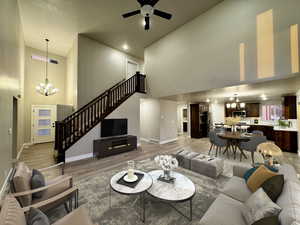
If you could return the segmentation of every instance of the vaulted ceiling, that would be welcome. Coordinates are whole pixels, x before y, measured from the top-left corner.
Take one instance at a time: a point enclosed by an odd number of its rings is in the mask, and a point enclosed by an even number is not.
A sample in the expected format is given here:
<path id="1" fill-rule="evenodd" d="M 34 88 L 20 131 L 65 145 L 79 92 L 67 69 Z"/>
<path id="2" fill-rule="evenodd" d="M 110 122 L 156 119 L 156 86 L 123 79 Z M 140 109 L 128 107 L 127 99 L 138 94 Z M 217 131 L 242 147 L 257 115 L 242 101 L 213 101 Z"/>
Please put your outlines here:
<path id="1" fill-rule="evenodd" d="M 158 17 L 153 17 L 150 31 L 143 30 L 143 19 L 140 15 L 126 19 L 121 18 L 122 14 L 139 8 L 139 4 L 134 0 L 19 0 L 20 11 L 26 45 L 38 49 L 45 49 L 45 44 L 44 40 L 47 36 L 51 41 L 49 48 L 51 52 L 59 55 L 66 56 L 72 45 L 74 39 L 78 33 L 84 34 L 89 37 L 112 47 L 123 51 L 122 47 L 125 43 L 129 46 L 128 53 L 143 59 L 145 48 L 182 25 L 208 10 L 223 0 L 160 0 L 156 6 L 156 8 L 172 13 L 173 17 L 171 21 L 164 20 Z"/>

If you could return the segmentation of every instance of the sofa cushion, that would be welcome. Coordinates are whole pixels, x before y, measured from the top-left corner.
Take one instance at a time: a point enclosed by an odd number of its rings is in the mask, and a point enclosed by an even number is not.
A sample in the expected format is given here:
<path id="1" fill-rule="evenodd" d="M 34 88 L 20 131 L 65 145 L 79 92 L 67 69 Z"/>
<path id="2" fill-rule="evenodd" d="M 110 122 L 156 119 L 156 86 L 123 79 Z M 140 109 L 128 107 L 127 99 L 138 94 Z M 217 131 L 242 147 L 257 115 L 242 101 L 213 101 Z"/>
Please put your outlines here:
<path id="1" fill-rule="evenodd" d="M 251 195 L 252 193 L 249 189 L 244 179 L 239 177 L 233 176 L 226 184 L 222 190 L 220 191 L 224 194 L 237 200 L 241 202 L 245 202 Z"/>
<path id="2" fill-rule="evenodd" d="M 280 225 L 280 223 L 278 217 L 279 216 L 273 216 L 269 217 L 266 217 L 260 220 L 259 220 L 252 224 L 253 225 Z"/>
<path id="3" fill-rule="evenodd" d="M 279 167 L 279 174 L 283 174 L 285 179 L 285 180 L 289 180 L 298 181 L 297 173 L 293 166 L 288 164 L 284 164 Z"/>
<path id="4" fill-rule="evenodd" d="M 18 192 L 22 192 L 31 190 L 31 186 L 30 184 L 32 175 L 32 171 L 22 162 L 21 162 L 17 164 L 16 171 L 13 178 L 13 185 L 15 190 L 13 191 Z M 20 197 L 18 197 L 18 199 L 23 207 L 26 206 L 31 205 L 32 199 L 32 195 L 30 194 L 31 195 L 27 195 Z"/>
<path id="5" fill-rule="evenodd" d="M 30 208 L 27 218 L 27 225 L 50 225 L 50 223 L 48 217 L 42 212 L 38 209 L 34 208 Z"/>
<path id="6" fill-rule="evenodd" d="M 282 175 L 277 175 L 270 178 L 263 183 L 261 187 L 263 188 L 263 189 L 273 202 L 276 202 L 278 198 L 282 192 L 284 184 L 284 176 Z"/>
<path id="7" fill-rule="evenodd" d="M 286 180 L 281 194 L 277 200 L 277 204 L 283 209 L 279 215 L 279 219 L 282 225 L 289 225 L 293 223 L 293 222 L 297 222 L 300 223 L 300 186 L 299 182 L 297 182 L 290 180 Z"/>
<path id="8" fill-rule="evenodd" d="M 35 169 L 33 169 L 32 172 L 31 185 L 31 189 L 35 189 L 39 188 L 44 187 L 46 183 L 43 174 L 39 171 Z M 34 198 L 41 198 L 43 196 L 44 192 L 45 191 L 39 191 L 41 192 L 33 193 L 32 196 Z"/>
<path id="9" fill-rule="evenodd" d="M 13 197 L 9 195 L 4 199 L 0 214 L 0 224 L 3 225 L 26 225 L 26 219 L 24 213 L 19 204 L 17 200 Z"/>
<path id="10" fill-rule="evenodd" d="M 243 218 L 241 210 L 244 206 L 243 203 L 242 203 L 227 196 L 222 194 L 221 193 L 218 197 L 209 208 L 207 212 L 205 214 L 201 219 L 200 221 L 200 225 L 246 225 L 246 223 L 244 219 Z"/>
<path id="11" fill-rule="evenodd" d="M 252 225 L 255 222 L 261 219 L 266 217 L 275 216 L 279 214 L 281 210 L 281 208 L 271 200 L 261 187 L 256 192 L 251 195 L 251 196 L 244 204 L 245 207 L 242 209 L 242 213 L 248 225 Z"/>
<path id="12" fill-rule="evenodd" d="M 247 182 L 251 175 L 256 171 L 258 167 L 254 167 L 250 169 L 246 171 L 246 172 L 243 177 L 246 182 Z"/>
<path id="13" fill-rule="evenodd" d="M 250 177 L 247 182 L 247 185 L 252 192 L 253 192 L 257 191 L 266 180 L 274 176 L 278 175 L 278 173 L 275 173 L 271 171 L 264 166 L 260 166 Z"/>

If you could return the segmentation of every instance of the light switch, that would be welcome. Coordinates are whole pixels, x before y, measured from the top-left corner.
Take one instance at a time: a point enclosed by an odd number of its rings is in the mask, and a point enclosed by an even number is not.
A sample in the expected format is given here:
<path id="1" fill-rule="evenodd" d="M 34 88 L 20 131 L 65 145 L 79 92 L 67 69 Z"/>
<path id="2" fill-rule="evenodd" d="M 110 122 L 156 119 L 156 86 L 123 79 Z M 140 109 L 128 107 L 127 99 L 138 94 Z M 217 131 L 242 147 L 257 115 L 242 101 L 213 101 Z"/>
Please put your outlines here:
<path id="1" fill-rule="evenodd" d="M 8 134 L 11 135 L 12 135 L 12 128 L 9 128 L 8 130 Z"/>

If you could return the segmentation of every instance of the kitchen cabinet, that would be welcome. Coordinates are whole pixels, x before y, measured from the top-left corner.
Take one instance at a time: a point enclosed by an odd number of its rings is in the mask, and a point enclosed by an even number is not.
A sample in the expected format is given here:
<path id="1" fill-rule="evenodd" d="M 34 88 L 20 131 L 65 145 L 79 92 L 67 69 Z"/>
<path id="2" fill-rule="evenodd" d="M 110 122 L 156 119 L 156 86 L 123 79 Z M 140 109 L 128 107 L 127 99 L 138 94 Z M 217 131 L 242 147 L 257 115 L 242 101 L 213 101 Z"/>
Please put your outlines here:
<path id="1" fill-rule="evenodd" d="M 258 103 L 247 103 L 245 108 L 246 110 L 246 117 L 260 117 L 260 107 L 259 109 L 260 104 Z"/>
<path id="2" fill-rule="evenodd" d="M 226 102 L 225 105 L 225 116 L 228 117 L 232 117 L 234 111 L 246 111 L 246 117 L 260 117 L 260 104 L 258 103 L 246 103 L 245 109 L 244 107 L 243 109 L 237 108 L 236 109 L 228 108 L 226 106 Z"/>
<path id="3" fill-rule="evenodd" d="M 283 115 L 285 119 L 297 119 L 297 97 L 295 96 L 286 96 L 284 97 L 283 108 Z"/>
<path id="4" fill-rule="evenodd" d="M 297 132 L 291 131 L 274 131 L 274 140 L 276 145 L 280 147 L 282 151 L 296 153 L 298 152 L 298 136 Z"/>
<path id="5" fill-rule="evenodd" d="M 258 130 L 263 132 L 265 137 L 270 141 L 274 141 L 274 131 L 273 126 L 256 125 L 255 125 L 251 125 L 248 129 L 249 132 L 253 132 L 254 130 Z"/>
<path id="6" fill-rule="evenodd" d="M 208 119 L 208 105 L 206 104 L 191 104 L 190 107 L 191 128 L 191 137 L 194 138 L 200 138 L 207 137 L 208 135 L 209 126 Z"/>

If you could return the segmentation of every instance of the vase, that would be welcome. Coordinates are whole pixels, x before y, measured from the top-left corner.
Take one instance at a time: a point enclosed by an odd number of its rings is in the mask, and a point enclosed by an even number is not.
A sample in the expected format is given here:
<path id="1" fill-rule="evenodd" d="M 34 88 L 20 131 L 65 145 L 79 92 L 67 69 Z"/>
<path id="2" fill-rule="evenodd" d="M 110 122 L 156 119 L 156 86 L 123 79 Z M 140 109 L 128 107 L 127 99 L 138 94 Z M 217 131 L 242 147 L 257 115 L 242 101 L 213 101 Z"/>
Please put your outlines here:
<path id="1" fill-rule="evenodd" d="M 172 179 L 170 173 L 171 175 L 171 171 L 169 170 L 164 170 L 164 175 L 163 176 L 165 180 L 171 180 Z"/>

